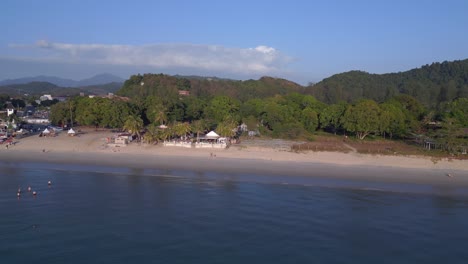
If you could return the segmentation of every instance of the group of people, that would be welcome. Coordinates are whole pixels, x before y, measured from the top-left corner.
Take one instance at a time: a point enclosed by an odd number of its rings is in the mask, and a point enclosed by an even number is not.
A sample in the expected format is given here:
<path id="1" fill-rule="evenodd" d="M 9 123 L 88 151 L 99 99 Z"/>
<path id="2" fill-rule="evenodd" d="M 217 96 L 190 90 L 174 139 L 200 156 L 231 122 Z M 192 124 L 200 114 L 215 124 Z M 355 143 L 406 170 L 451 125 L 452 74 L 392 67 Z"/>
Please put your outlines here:
<path id="1" fill-rule="evenodd" d="M 28 186 L 27 191 L 31 193 L 33 193 L 31 194 L 35 197 L 37 194 L 37 192 L 36 191 L 32 191 L 32 190 L 31 186 Z M 21 187 L 18 187 L 17 195 L 18 199 L 21 197 L 22 192 Z M 49 188 L 52 184 L 50 180 L 49 180 L 47 184 L 48 184 Z"/>

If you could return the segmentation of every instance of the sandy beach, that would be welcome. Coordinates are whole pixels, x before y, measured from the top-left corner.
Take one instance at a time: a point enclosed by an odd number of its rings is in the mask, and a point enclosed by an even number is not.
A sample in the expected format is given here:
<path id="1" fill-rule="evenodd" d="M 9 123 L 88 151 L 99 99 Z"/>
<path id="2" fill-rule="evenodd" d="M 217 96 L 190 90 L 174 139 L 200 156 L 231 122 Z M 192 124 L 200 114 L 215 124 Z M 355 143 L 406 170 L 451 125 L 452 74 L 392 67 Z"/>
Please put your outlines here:
<path id="1" fill-rule="evenodd" d="M 310 177 L 318 177 L 328 179 L 342 179 L 400 183 L 415 183 L 457 186 L 468 186 L 468 162 L 461 160 L 435 160 L 428 157 L 366 155 L 355 153 L 321 152 L 308 152 L 298 153 L 289 151 L 288 142 L 266 146 L 252 142 L 234 145 L 227 149 L 192 149 L 132 143 L 125 147 L 110 147 L 106 145 L 107 138 L 114 134 L 109 131 L 95 131 L 90 128 L 77 136 L 69 137 L 64 131 L 55 137 L 39 137 L 35 135 L 19 139 L 7 149 L 4 145 L 0 146 L 0 160 L 11 165 L 20 162 L 46 162 L 58 164 L 73 164 L 115 166 L 149 169 L 223 172 L 227 173 L 246 174 L 279 175 Z"/>

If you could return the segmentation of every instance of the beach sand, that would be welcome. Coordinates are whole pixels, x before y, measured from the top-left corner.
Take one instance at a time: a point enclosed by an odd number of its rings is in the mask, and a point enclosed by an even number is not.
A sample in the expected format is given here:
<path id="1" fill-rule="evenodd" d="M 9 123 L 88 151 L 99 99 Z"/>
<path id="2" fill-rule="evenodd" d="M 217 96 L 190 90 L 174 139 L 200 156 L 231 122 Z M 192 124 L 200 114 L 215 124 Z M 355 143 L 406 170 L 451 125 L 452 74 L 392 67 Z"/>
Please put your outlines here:
<path id="1" fill-rule="evenodd" d="M 114 134 L 109 131 L 96 131 L 89 129 L 74 137 L 69 137 L 64 131 L 55 137 L 40 137 L 34 135 L 16 140 L 16 143 L 7 149 L 0 145 L 0 161 L 10 164 L 25 162 L 46 162 L 58 164 L 74 164 L 111 166 L 147 169 L 224 172 L 228 174 L 247 175 L 254 174 L 265 175 L 309 177 L 324 179 L 359 180 L 407 184 L 428 184 L 440 186 L 457 186 L 464 187 L 468 186 L 468 162 L 461 160 L 450 160 L 446 159 L 436 160 L 427 157 L 367 155 L 355 153 L 321 152 L 309 152 L 297 153 L 289 151 L 288 142 L 278 145 L 264 146 L 254 143 L 234 145 L 227 149 L 191 149 L 175 147 L 165 147 L 161 144 L 155 145 L 132 143 L 125 147 L 107 147 L 107 138 Z"/>

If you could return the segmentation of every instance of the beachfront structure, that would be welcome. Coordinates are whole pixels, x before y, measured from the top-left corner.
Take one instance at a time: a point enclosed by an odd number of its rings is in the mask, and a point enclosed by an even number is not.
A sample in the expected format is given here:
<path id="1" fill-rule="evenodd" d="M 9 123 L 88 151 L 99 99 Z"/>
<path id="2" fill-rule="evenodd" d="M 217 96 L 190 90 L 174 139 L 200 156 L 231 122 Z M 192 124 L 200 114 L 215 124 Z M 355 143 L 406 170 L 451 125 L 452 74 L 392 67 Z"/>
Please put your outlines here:
<path id="1" fill-rule="evenodd" d="M 215 132 L 211 131 L 204 136 L 199 137 L 199 141 L 194 144 L 195 149 L 196 148 L 225 148 L 228 146 L 227 143 L 228 142 L 227 138 L 223 137 L 222 137 Z"/>
<path id="2" fill-rule="evenodd" d="M 132 141 L 132 135 L 128 133 L 122 133 L 124 134 L 119 134 L 109 138 L 107 138 L 107 145 L 109 146 L 116 147 L 127 146 L 130 141 Z"/>
<path id="3" fill-rule="evenodd" d="M 227 147 L 228 145 L 228 139 L 224 137 L 220 137 L 218 134 L 213 131 L 212 131 L 207 134 L 203 136 L 198 137 L 198 141 L 194 143 L 187 139 L 170 140 L 166 141 L 163 142 L 163 146 L 177 147 L 194 148 L 215 148 L 222 149 Z"/>
<path id="4" fill-rule="evenodd" d="M 15 109 L 11 103 L 8 103 L 6 108 L 7 112 L 7 116 L 9 116 L 15 113 Z"/>
<path id="5" fill-rule="evenodd" d="M 49 119 L 45 118 L 23 118 L 23 121 L 29 124 L 50 124 L 50 123 Z"/>
<path id="6" fill-rule="evenodd" d="M 72 129 L 74 128 L 70 128 L 67 133 L 68 136 L 75 136 L 76 134 L 76 132 Z"/>
<path id="7" fill-rule="evenodd" d="M 188 148 L 192 148 L 192 142 L 188 141 L 168 140 L 170 141 L 165 141 L 163 142 L 163 146 L 183 147 Z"/>

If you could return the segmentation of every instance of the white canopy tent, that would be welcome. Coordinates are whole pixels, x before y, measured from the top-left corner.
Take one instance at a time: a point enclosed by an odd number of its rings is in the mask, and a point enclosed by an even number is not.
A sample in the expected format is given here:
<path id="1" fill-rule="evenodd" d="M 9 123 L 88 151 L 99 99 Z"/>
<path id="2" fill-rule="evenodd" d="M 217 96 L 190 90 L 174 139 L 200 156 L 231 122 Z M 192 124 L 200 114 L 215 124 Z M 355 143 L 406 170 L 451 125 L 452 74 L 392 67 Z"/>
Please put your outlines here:
<path id="1" fill-rule="evenodd" d="M 76 132 L 72 129 L 74 128 L 70 128 L 67 133 L 67 134 L 72 136 L 75 135 Z"/>
<path id="2" fill-rule="evenodd" d="M 205 135 L 205 138 L 208 139 L 218 139 L 220 137 L 216 132 L 212 131 L 209 132 L 209 133 Z"/>

